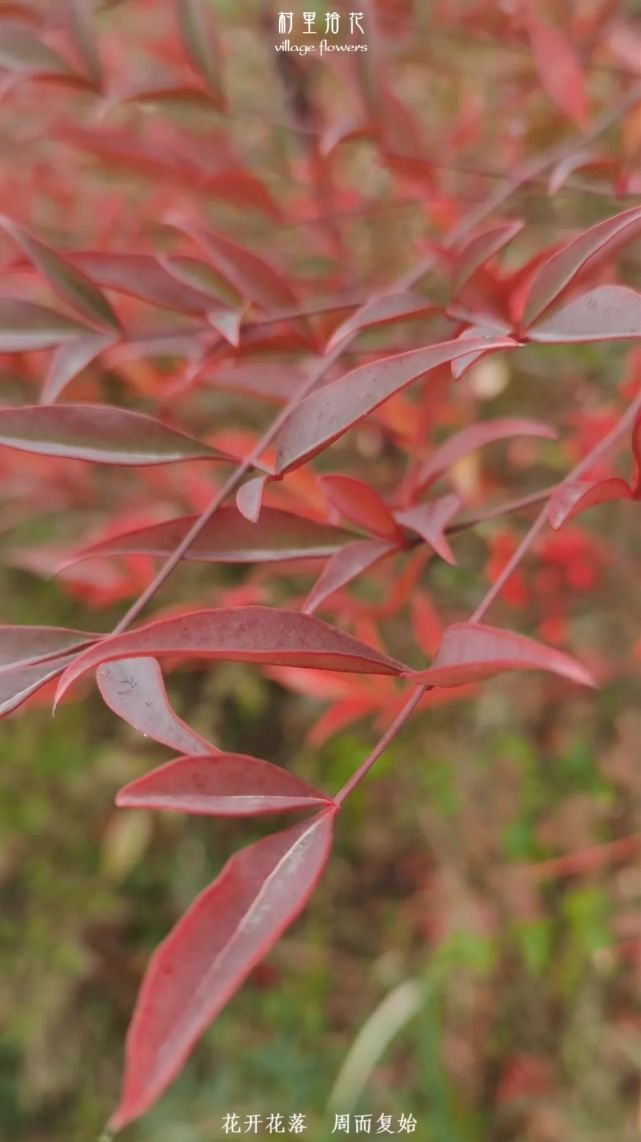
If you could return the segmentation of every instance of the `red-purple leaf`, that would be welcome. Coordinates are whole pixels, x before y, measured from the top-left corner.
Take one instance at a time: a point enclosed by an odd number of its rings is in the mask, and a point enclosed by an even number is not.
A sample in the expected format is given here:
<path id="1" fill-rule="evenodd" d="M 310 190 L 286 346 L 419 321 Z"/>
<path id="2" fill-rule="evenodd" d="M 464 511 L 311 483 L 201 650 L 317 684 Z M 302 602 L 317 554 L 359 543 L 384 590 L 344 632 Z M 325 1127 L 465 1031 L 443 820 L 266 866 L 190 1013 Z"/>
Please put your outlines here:
<path id="1" fill-rule="evenodd" d="M 0 409 L 0 443 L 22 451 L 117 465 L 162 464 L 194 459 L 229 461 L 232 457 L 146 415 L 110 406 L 85 403 L 13 407 Z"/>
<path id="2" fill-rule="evenodd" d="M 118 792 L 116 802 L 119 807 L 147 808 L 215 816 L 253 816 L 276 812 L 291 811 L 334 804 L 332 799 L 281 767 L 261 759 L 236 753 L 217 753 L 205 756 L 199 755 L 175 759 L 133 781 Z"/>
<path id="3" fill-rule="evenodd" d="M 0 672 L 0 717 L 4 717 L 20 706 L 32 695 L 62 673 L 67 665 L 74 661 L 75 655 L 67 655 L 61 657 L 51 658 L 28 665 L 21 665 L 15 668 L 7 669 Z"/>
<path id="4" fill-rule="evenodd" d="M 481 624 L 467 622 L 448 627 L 430 669 L 406 674 L 416 683 L 438 686 L 455 686 L 480 680 L 512 669 L 538 669 L 552 672 L 581 684 L 593 686 L 595 682 L 587 669 L 575 659 L 559 651 L 520 634 Z"/>
<path id="5" fill-rule="evenodd" d="M 23 352 L 54 348 L 61 344 L 91 332 L 86 326 L 62 314 L 48 308 L 25 300 L 6 297 L 0 297 L 0 352 Z"/>
<path id="6" fill-rule="evenodd" d="M 205 82 L 219 108 L 224 108 L 225 100 L 221 80 L 222 62 L 218 44 L 206 19 L 205 10 L 201 0 L 177 0 L 177 10 L 179 30 L 186 54 L 192 66 Z"/>
<path id="7" fill-rule="evenodd" d="M 41 396 L 41 404 L 54 403 L 65 388 L 73 380 L 107 348 L 116 342 L 116 334 L 89 333 L 59 346 L 52 358 Z"/>
<path id="8" fill-rule="evenodd" d="M 317 481 L 329 503 L 342 515 L 365 530 L 388 540 L 399 540 L 401 534 L 390 509 L 382 498 L 371 486 L 356 478 L 337 474 L 320 475 Z"/>
<path id="9" fill-rule="evenodd" d="M 584 75 L 570 41 L 556 28 L 549 25 L 538 17 L 534 3 L 527 6 L 527 27 L 537 69 L 544 89 L 565 114 L 580 127 L 585 128 L 588 118 L 589 109 Z"/>
<path id="10" fill-rule="evenodd" d="M 199 658 L 309 667 L 357 673 L 397 675 L 405 669 L 402 664 L 324 622 L 298 612 L 280 608 L 250 605 L 188 612 L 174 617 L 153 622 L 124 633 L 106 637 L 88 654 L 81 654 L 71 670 L 66 673 L 58 689 L 57 701 L 76 680 L 102 663 L 120 658 L 177 655 Z"/>
<path id="11" fill-rule="evenodd" d="M 96 680 L 105 703 L 120 717 L 140 733 L 181 753 L 210 755 L 217 752 L 216 747 L 196 733 L 175 713 L 170 704 L 159 665 L 154 658 L 135 658 L 106 663 L 99 667 L 96 674 Z"/>
<path id="12" fill-rule="evenodd" d="M 523 328 L 526 329 L 546 312 L 548 308 L 569 284 L 574 282 L 580 275 L 636 237 L 641 233 L 641 207 L 637 207 L 604 220 L 579 235 L 556 252 L 539 267 L 532 278 L 523 315 Z"/>
<path id="13" fill-rule="evenodd" d="M 612 500 L 631 498 L 632 490 L 625 480 L 614 477 L 600 480 L 582 480 L 563 482 L 550 496 L 548 508 L 548 518 L 553 528 L 557 530 L 571 518 L 592 506 Z"/>
<path id="14" fill-rule="evenodd" d="M 477 235 L 456 252 L 452 281 L 453 292 L 458 293 L 473 274 L 487 261 L 503 248 L 522 230 L 524 222 L 518 220 L 496 225 Z"/>
<path id="15" fill-rule="evenodd" d="M 0 672 L 11 670 L 17 666 L 24 667 L 66 654 L 72 650 L 81 650 L 102 636 L 95 634 L 66 628 L 17 625 L 2 625 L 0 629 Z"/>
<path id="16" fill-rule="evenodd" d="M 471 452 L 478 448 L 494 442 L 518 436 L 531 436 L 555 439 L 557 434 L 554 429 L 542 423 L 522 418 L 506 418 L 476 423 L 452 435 L 442 444 L 436 447 L 420 472 L 416 482 L 417 489 L 426 487 L 436 481 L 445 471 Z"/>
<path id="17" fill-rule="evenodd" d="M 199 289 L 180 280 L 153 256 L 142 254 L 125 254 L 94 251 L 82 251 L 69 255 L 69 260 L 102 286 L 140 298 L 152 304 L 182 313 L 201 316 L 212 306 L 212 294 L 203 288 Z"/>
<path id="18" fill-rule="evenodd" d="M 329 557 L 355 537 L 350 532 L 275 508 L 264 507 L 257 523 L 248 522 L 233 506 L 223 506 L 203 529 L 185 554 L 184 559 L 200 562 L 245 563 L 263 563 L 284 560 Z M 79 561 L 96 557 L 141 554 L 166 557 L 176 549 L 195 522 L 197 516 L 187 516 L 127 532 L 81 549 L 63 564 L 59 571 Z"/>
<path id="19" fill-rule="evenodd" d="M 415 505 L 395 513 L 395 519 L 402 525 L 411 529 L 427 542 L 448 563 L 455 564 L 456 560 L 449 546 L 444 530 L 461 506 L 461 500 L 457 495 L 449 494 L 427 503 Z"/>
<path id="20" fill-rule="evenodd" d="M 336 329 L 327 345 L 326 352 L 331 352 L 335 346 L 348 337 L 353 337 L 357 332 L 405 319 L 421 316 L 438 308 L 435 304 L 415 293 L 404 292 L 396 294 L 390 294 L 371 300 L 361 307 Z"/>
<path id="21" fill-rule="evenodd" d="M 554 343 L 567 343 L 636 338 L 641 338 L 641 293 L 619 285 L 605 285 L 592 290 L 570 301 L 547 317 L 531 326 L 527 332 L 528 339 L 535 342 Z"/>
<path id="22" fill-rule="evenodd" d="M 99 327 L 117 331 L 121 330 L 120 322 L 106 298 L 87 276 L 70 262 L 38 238 L 6 216 L 0 215 L 0 225 L 24 251 L 34 265 L 48 281 L 56 293 L 83 317 Z"/>
<path id="23" fill-rule="evenodd" d="M 386 540 L 372 540 L 366 539 L 349 543 L 336 553 L 328 562 L 322 573 L 306 599 L 303 609 L 305 614 L 311 614 L 333 593 L 350 582 L 365 570 L 373 566 L 382 558 L 398 549 L 398 544 L 391 544 Z"/>
<path id="24" fill-rule="evenodd" d="M 396 355 L 359 367 L 311 394 L 294 409 L 284 424 L 276 440 L 278 448 L 277 472 L 281 474 L 299 465 L 320 451 L 394 394 L 436 367 L 473 352 L 489 352 L 497 349 L 514 347 L 515 343 L 511 338 L 479 339 L 466 341 L 454 340 Z"/>
<path id="25" fill-rule="evenodd" d="M 173 217 L 169 223 L 191 237 L 206 253 L 217 272 L 230 283 L 244 300 L 253 302 L 267 310 L 280 306 L 298 305 L 297 298 L 286 280 L 263 259 L 217 232 Z"/>
<path id="26" fill-rule="evenodd" d="M 236 494 L 236 505 L 241 516 L 252 524 L 257 523 L 261 514 L 264 493 L 270 476 L 258 476 L 252 478 L 241 485 Z"/>
<path id="27" fill-rule="evenodd" d="M 334 812 L 329 809 L 308 820 L 271 835 L 234 854 L 218 877 L 194 902 L 153 955 L 142 984 L 128 1036 L 126 1072 L 120 1104 L 109 1124 L 116 1131 L 145 1112 L 177 1075 L 194 1044 L 258 962 L 303 909 L 319 879 L 330 852 Z"/>

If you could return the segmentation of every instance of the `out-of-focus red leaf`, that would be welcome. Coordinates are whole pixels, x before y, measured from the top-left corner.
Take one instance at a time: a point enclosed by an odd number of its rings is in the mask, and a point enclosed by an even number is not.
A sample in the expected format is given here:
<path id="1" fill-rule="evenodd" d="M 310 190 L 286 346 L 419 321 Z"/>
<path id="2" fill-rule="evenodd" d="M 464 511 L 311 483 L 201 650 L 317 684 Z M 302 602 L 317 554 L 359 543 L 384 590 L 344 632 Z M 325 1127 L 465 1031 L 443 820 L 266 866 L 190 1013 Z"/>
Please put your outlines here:
<path id="1" fill-rule="evenodd" d="M 183 283 L 154 257 L 146 254 L 131 254 L 94 251 L 82 251 L 69 255 L 69 260 L 102 286 L 140 298 L 152 304 L 185 314 L 202 315 L 211 307 L 212 297 L 208 292 Z"/>
<path id="2" fill-rule="evenodd" d="M 303 609 L 304 613 L 311 614 L 333 593 L 350 582 L 365 570 L 371 567 L 381 559 L 397 550 L 398 545 L 385 540 L 371 540 L 367 539 L 350 542 L 332 556 L 306 599 Z"/>
<path id="3" fill-rule="evenodd" d="M 482 624 L 469 622 L 450 625 L 446 630 L 432 666 L 428 670 L 406 673 L 416 683 L 438 686 L 454 686 L 475 681 L 514 669 L 538 669 L 552 672 L 578 683 L 591 686 L 596 685 L 590 673 L 581 663 L 569 656 L 523 635 Z"/>
<path id="4" fill-rule="evenodd" d="M 0 352 L 23 352 L 54 348 L 63 343 L 77 338 L 90 332 L 86 326 L 62 314 L 43 306 L 25 300 L 6 297 L 0 297 Z"/>
<path id="5" fill-rule="evenodd" d="M 84 318 L 99 327 L 117 331 L 121 330 L 120 322 L 109 303 L 100 290 L 84 273 L 38 238 L 6 216 L 0 215 L 0 225 L 24 251 L 34 265 L 48 281 L 55 292 Z"/>
<path id="6" fill-rule="evenodd" d="M 179 30 L 188 60 L 192 66 L 206 84 L 218 107 L 222 109 L 225 105 L 225 98 L 221 81 L 222 61 L 218 43 L 208 22 L 202 0 L 177 0 L 177 13 Z"/>
<path id="7" fill-rule="evenodd" d="M 52 358 L 41 396 L 41 404 L 54 403 L 67 386 L 90 364 L 97 359 L 104 350 L 116 342 L 116 334 L 107 334 L 91 333 L 59 346 Z"/>
<path id="8" fill-rule="evenodd" d="M 275 561 L 314 558 L 328 558 L 355 537 L 352 532 L 274 508 L 264 507 L 259 522 L 249 523 L 233 506 L 222 506 L 202 530 L 185 554 L 184 559 L 200 562 L 245 563 L 267 563 Z M 176 549 L 196 521 L 197 516 L 188 516 L 162 522 L 114 536 L 79 550 L 61 566 L 59 571 L 81 560 L 104 556 L 139 554 L 167 557 Z"/>
<path id="9" fill-rule="evenodd" d="M 295 408 L 285 422 L 276 439 L 278 449 L 277 472 L 281 474 L 297 466 L 316 454 L 394 394 L 436 367 L 472 352 L 488 352 L 501 348 L 512 348 L 515 343 L 509 338 L 485 339 L 479 338 L 475 341 L 449 341 L 396 355 L 359 367 L 312 393 Z"/>
<path id="10" fill-rule="evenodd" d="M 127 1039 L 126 1073 L 120 1103 L 109 1124 L 116 1131 L 145 1112 L 175 1077 L 198 1038 L 293 919 L 302 911 L 322 872 L 330 851 L 334 811 L 330 810 L 258 841 L 232 856 L 214 882 L 201 893 L 154 954 L 145 975 Z"/>
<path id="11" fill-rule="evenodd" d="M 600 222 L 582 233 L 558 250 L 536 270 L 531 280 L 523 312 L 522 326 L 525 331 L 541 317 L 570 284 L 574 284 L 587 271 L 641 234 L 641 207 L 636 207 Z"/>
<path id="12" fill-rule="evenodd" d="M 0 625 L 0 674 L 17 666 L 23 667 L 42 662 L 68 653 L 72 650 L 79 651 L 95 641 L 100 635 L 66 628 L 19 625 Z"/>
<path id="13" fill-rule="evenodd" d="M 568 302 L 543 319 L 537 321 L 528 328 L 527 336 L 530 341 L 549 343 L 566 343 L 641 338 L 641 293 L 620 285 L 606 285 L 596 288 Z"/>
<path id="14" fill-rule="evenodd" d="M 169 223 L 192 238 L 206 253 L 217 272 L 234 287 L 244 300 L 253 302 L 268 311 L 276 306 L 290 306 L 298 304 L 296 296 L 289 284 L 270 264 L 249 250 L 210 228 L 205 228 L 176 217 L 170 217 Z"/>
<path id="15" fill-rule="evenodd" d="M 590 507 L 615 499 L 631 498 L 632 490 L 625 480 L 615 477 L 601 480 L 583 480 L 563 482 L 551 495 L 548 507 L 548 518 L 553 528 L 557 530 L 570 519 Z"/>
<path id="16" fill-rule="evenodd" d="M 0 66 L 8 69 L 39 78 L 55 77 L 74 78 L 74 72 L 67 62 L 56 52 L 43 43 L 33 31 L 21 24 L 3 20 L 0 23 Z"/>
<path id="17" fill-rule="evenodd" d="M 382 498 L 371 486 L 356 478 L 337 474 L 320 475 L 317 481 L 329 503 L 342 515 L 365 530 L 386 539 L 399 541 L 401 534 L 390 509 Z"/>
<path id="18" fill-rule="evenodd" d="M 186 756 L 175 759 L 131 782 L 118 792 L 115 803 L 120 807 L 147 808 L 214 816 L 253 816 L 276 812 L 291 811 L 334 804 L 332 799 L 281 767 L 261 759 L 237 753 L 219 753 L 204 755 Z"/>
<path id="19" fill-rule="evenodd" d="M 147 415 L 111 406 L 85 403 L 10 407 L 0 408 L 0 444 L 26 452 L 125 466 L 169 463 L 197 459 L 226 462 L 233 458 Z"/>
<path id="20" fill-rule="evenodd" d="M 438 555 L 450 564 L 455 564 L 456 560 L 451 550 L 444 530 L 461 506 L 461 500 L 457 495 L 449 494 L 427 503 L 415 505 L 395 513 L 395 520 L 402 525 L 411 529 L 432 546 Z"/>
<path id="21" fill-rule="evenodd" d="M 455 255 L 452 276 L 452 287 L 455 293 L 459 292 L 465 284 L 482 265 L 502 249 L 522 230 L 524 223 L 519 220 L 496 225 L 477 235 L 457 250 Z"/>
<path id="22" fill-rule="evenodd" d="M 436 448 L 420 471 L 416 481 L 416 489 L 422 489 L 434 483 L 445 471 L 471 452 L 490 443 L 518 436 L 530 436 L 555 439 L 557 434 L 554 429 L 543 423 L 522 418 L 506 418 L 476 423 L 454 434 Z"/>
<path id="23" fill-rule="evenodd" d="M 104 72 L 98 46 L 95 26 L 92 0 L 69 0 L 69 6 L 70 26 L 74 42 L 85 69 L 88 78 L 100 91 L 104 81 Z"/>
<path id="24" fill-rule="evenodd" d="M 80 655 L 73 669 L 67 672 L 59 687 L 58 700 L 77 679 L 102 663 L 120 658 L 178 655 L 200 658 L 315 667 L 349 672 L 398 675 L 404 668 L 400 663 L 326 623 L 298 612 L 280 608 L 249 605 L 187 612 L 171 618 L 154 622 L 124 633 L 103 638 L 93 653 Z"/>
<path id="25" fill-rule="evenodd" d="M 424 315 L 439 308 L 438 306 L 417 294 L 409 292 L 390 294 L 372 300 L 362 306 L 335 330 L 327 345 L 326 352 L 330 352 L 344 339 L 353 336 L 360 331 L 378 327 L 393 322 Z"/>
<path id="26" fill-rule="evenodd" d="M 550 174 L 548 182 L 548 190 L 551 195 L 558 191 L 575 171 L 594 168 L 615 171 L 618 161 L 587 152 L 580 152 L 566 156 L 555 165 Z"/>
<path id="27" fill-rule="evenodd" d="M 216 747 L 192 730 L 175 712 L 171 706 L 164 683 L 162 672 L 156 660 L 152 658 L 137 658 L 114 661 L 101 665 L 96 672 L 96 680 L 105 703 L 121 718 L 143 735 L 182 753 L 210 755 L 217 752 Z"/>
<path id="28" fill-rule="evenodd" d="M 589 107 L 584 75 L 570 40 L 557 28 L 550 25 L 538 16 L 535 3 L 528 3 L 526 10 L 526 24 L 537 69 L 543 88 L 560 109 L 581 128 L 586 128 L 588 120 Z"/>

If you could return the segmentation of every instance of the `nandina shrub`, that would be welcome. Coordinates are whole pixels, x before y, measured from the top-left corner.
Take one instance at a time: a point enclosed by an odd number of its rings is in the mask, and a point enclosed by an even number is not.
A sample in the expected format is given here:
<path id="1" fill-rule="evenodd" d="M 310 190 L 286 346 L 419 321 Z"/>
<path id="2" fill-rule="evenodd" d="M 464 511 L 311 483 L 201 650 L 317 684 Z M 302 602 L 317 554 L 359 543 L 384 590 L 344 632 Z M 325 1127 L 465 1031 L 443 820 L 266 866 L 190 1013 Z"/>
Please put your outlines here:
<path id="1" fill-rule="evenodd" d="M 68 2 L 0 4 L 6 151 L 21 148 L 2 189 L 3 285 L 0 303 L 2 494 L 17 526 L 37 513 L 52 517 L 52 542 L 8 541 L 7 563 L 43 576 L 57 573 L 60 591 L 95 608 L 97 628 L 107 607 L 123 607 L 115 628 L 100 633 L 35 623 L 0 627 L 3 715 L 54 691 L 54 705 L 76 696 L 79 682 L 93 677 L 112 712 L 177 756 L 119 790 L 117 805 L 225 817 L 294 813 L 294 820 L 233 855 L 152 956 L 132 1019 L 122 1095 L 108 1128 L 116 1132 L 148 1109 L 177 1074 L 199 1036 L 308 901 L 328 858 L 341 807 L 409 718 L 439 702 L 473 700 L 485 679 L 509 670 L 549 672 L 557 700 L 576 686 L 592 686 L 615 669 L 593 645 L 573 646 L 571 619 L 601 587 L 610 552 L 584 525 L 583 513 L 600 504 L 641 499 L 641 295 L 637 290 L 641 206 L 638 60 L 633 49 L 638 30 L 610 3 L 576 7 L 563 22 L 541 6 L 433 5 L 428 16 L 383 0 L 364 11 L 359 54 L 278 52 L 277 13 L 268 10 L 250 27 L 200 0 L 158 4 Z M 269 760 L 221 750 L 180 719 L 169 703 L 162 670 L 214 660 L 249 662 L 287 689 L 323 704 L 308 739 L 317 745 L 356 721 L 372 726 L 372 749 L 338 792 L 317 788 Z M 464 52 L 439 60 L 414 31 L 420 25 L 453 42 L 470 35 L 511 60 L 500 105 L 484 68 L 469 71 L 455 97 L 442 91 L 443 74 Z M 239 565 L 243 573 L 213 588 L 203 577 L 198 597 L 168 594 L 189 563 Z M 532 387 L 548 386 L 550 416 L 532 418 Z M 486 416 L 485 405 L 509 386 L 512 404 L 504 416 Z M 486 621 L 500 594 L 503 623 Z M 531 199 L 544 205 L 543 223 L 531 218 Z M 476 533 L 483 553 L 464 545 Z"/>

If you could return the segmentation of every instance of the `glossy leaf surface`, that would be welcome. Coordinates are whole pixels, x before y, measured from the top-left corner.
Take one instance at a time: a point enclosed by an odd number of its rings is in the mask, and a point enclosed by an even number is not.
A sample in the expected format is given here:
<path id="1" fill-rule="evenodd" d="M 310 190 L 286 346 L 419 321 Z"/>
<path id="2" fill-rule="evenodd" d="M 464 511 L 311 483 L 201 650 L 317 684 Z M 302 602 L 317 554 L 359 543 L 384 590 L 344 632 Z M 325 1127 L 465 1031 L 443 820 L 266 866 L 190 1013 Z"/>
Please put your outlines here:
<path id="1" fill-rule="evenodd" d="M 261 759 L 242 754 L 218 753 L 207 755 L 187 756 L 175 759 L 131 782 L 118 792 L 115 802 L 121 807 L 160 809 L 214 816 L 251 816 L 310 808 L 317 809 L 323 805 L 333 804 L 333 800 L 283 768 Z"/>
<path id="2" fill-rule="evenodd" d="M 126 1073 L 120 1104 L 109 1124 L 116 1131 L 145 1112 L 175 1077 L 194 1044 L 258 962 L 305 906 L 327 861 L 331 844 L 333 813 L 328 811 L 261 840 L 233 855 L 214 882 L 201 893 L 153 955 L 144 978 L 127 1039 Z"/>
<path id="3" fill-rule="evenodd" d="M 595 684 L 588 670 L 576 660 L 565 654 L 523 635 L 478 623 L 459 623 L 448 627 L 430 669 L 407 675 L 418 683 L 437 686 L 455 686 L 485 678 L 514 669 L 532 669 L 548 671 L 578 683 L 591 686 Z"/>
<path id="4" fill-rule="evenodd" d="M 27 452 L 118 465 L 138 465 L 171 463 L 190 459 L 229 460 L 227 455 L 147 415 L 106 405 L 65 403 L 60 405 L 0 408 L 0 444 Z"/>
<path id="5" fill-rule="evenodd" d="M 105 663 L 97 669 L 96 680 L 103 699 L 110 709 L 140 733 L 181 753 L 198 754 L 212 754 L 217 748 L 196 733 L 175 713 L 169 701 L 160 667 L 154 658 L 132 658 Z"/>
<path id="6" fill-rule="evenodd" d="M 364 643 L 315 618 L 282 608 L 250 605 L 189 612 L 171 618 L 150 623 L 137 629 L 105 638 L 88 654 L 82 654 L 60 682 L 56 702 L 78 678 L 102 663 L 120 658 L 177 655 L 208 659 L 316 667 L 349 672 L 398 675 L 404 668 L 401 664 Z"/>

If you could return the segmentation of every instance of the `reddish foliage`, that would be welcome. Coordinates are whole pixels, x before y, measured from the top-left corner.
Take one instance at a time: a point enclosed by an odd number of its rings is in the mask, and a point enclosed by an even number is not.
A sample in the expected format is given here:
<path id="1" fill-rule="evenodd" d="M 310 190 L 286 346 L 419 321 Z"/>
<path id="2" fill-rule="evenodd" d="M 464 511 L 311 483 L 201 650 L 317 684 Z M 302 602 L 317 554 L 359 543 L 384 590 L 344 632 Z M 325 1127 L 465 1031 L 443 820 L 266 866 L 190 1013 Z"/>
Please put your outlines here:
<path id="1" fill-rule="evenodd" d="M 94 672 L 105 701 L 119 717 L 180 755 L 122 790 L 118 803 L 224 816 L 310 808 L 311 816 L 236 853 L 157 950 L 145 977 L 129 1035 L 123 1097 L 110 1125 L 117 1130 L 149 1108 L 179 1070 L 196 1039 L 307 901 L 328 857 L 334 815 L 414 710 L 474 693 L 484 677 L 514 669 L 540 669 L 589 686 L 592 675 L 576 658 L 529 636 L 481 621 L 496 597 L 529 614 L 543 640 L 563 642 L 571 595 L 596 588 L 605 569 L 604 551 L 569 518 L 615 499 L 639 500 L 641 459 L 637 351 L 621 395 L 628 403 L 568 417 L 575 436 L 551 446 L 556 429 L 523 417 L 479 418 L 474 385 L 511 364 L 522 345 L 543 361 L 544 345 L 641 339 L 641 294 L 616 279 L 621 256 L 641 234 L 641 208 L 634 207 L 533 250 L 540 233 L 502 213 L 515 191 L 540 183 L 553 194 L 597 169 L 608 194 L 639 192 L 631 153 L 601 153 L 602 135 L 639 103 L 639 91 L 617 80 L 593 90 L 570 27 L 550 23 L 535 5 L 476 5 L 470 21 L 505 44 L 526 49 L 502 135 L 486 137 L 508 172 L 482 204 L 467 205 L 446 174 L 487 129 L 475 101 L 463 98 L 457 119 L 430 148 L 418 112 L 397 95 L 384 41 L 407 35 L 409 4 L 380 2 L 369 12 L 368 54 L 328 61 L 348 98 L 348 114 L 331 104 L 321 113 L 313 71 L 280 57 L 288 128 L 295 142 L 277 203 L 268 173 L 250 163 L 226 85 L 226 47 L 201 0 L 162 4 L 159 30 L 140 20 L 155 62 L 149 78 L 132 77 L 122 45 L 85 0 L 74 0 L 55 18 L 31 4 L 0 5 L 0 71 L 3 93 L 37 137 L 61 149 L 65 162 L 11 172 L 0 198 L 4 277 L 0 305 L 0 364 L 17 375 L 21 395 L 0 411 L 2 502 L 13 525 L 34 512 L 100 508 L 103 523 L 64 547 L 12 548 L 10 562 L 42 575 L 63 568 L 60 587 L 98 607 L 140 594 L 112 632 L 93 634 L 38 625 L 0 628 L 0 712 L 4 715 L 58 679 L 57 700 L 83 675 Z M 328 705 L 308 736 L 316 744 L 367 715 L 384 734 L 335 798 L 262 759 L 220 752 L 174 714 L 157 659 L 167 662 L 227 659 L 253 663 L 282 685 Z M 404 249 L 398 276 L 383 268 L 354 273 L 348 226 L 382 207 L 344 175 L 351 146 L 367 146 L 388 178 L 394 207 L 415 203 L 430 226 L 422 255 Z M 487 539 L 489 589 L 472 616 L 441 614 L 420 581 L 437 561 L 456 562 L 456 534 L 478 526 Z M 128 629 L 182 561 L 250 565 L 249 577 L 198 607 L 172 606 L 153 621 Z M 571 460 L 556 485 L 479 508 L 482 497 L 504 484 L 477 460 L 480 446 L 506 453 L 516 475 L 553 446 Z M 539 1060 L 521 1059 L 499 1081 L 501 1102 L 545 1090 L 546 1074 Z M 81 186 L 88 162 L 146 189 L 138 211 L 118 180 Z M 603 457 L 630 436 L 630 482 L 612 473 Z M 536 504 L 540 511 L 526 535 L 493 520 Z M 41 198 L 53 203 L 55 243 L 36 224 Z M 198 129 L 182 128 L 163 107 L 193 108 Z M 612 27 L 606 63 L 622 59 L 621 28 Z M 531 149 L 542 128 L 563 138 L 541 154 Z M 255 427 L 262 400 L 277 407 L 263 434 Z M 568 142 L 563 135 L 568 117 L 582 132 Z M 534 570 L 518 566 L 531 548 L 537 557 Z M 99 489 L 92 464 L 114 481 Z M 386 639 L 397 640 L 399 659 L 387 653 Z M 425 654 L 431 666 L 407 666 Z M 283 126 L 265 119 L 267 134 Z"/>

